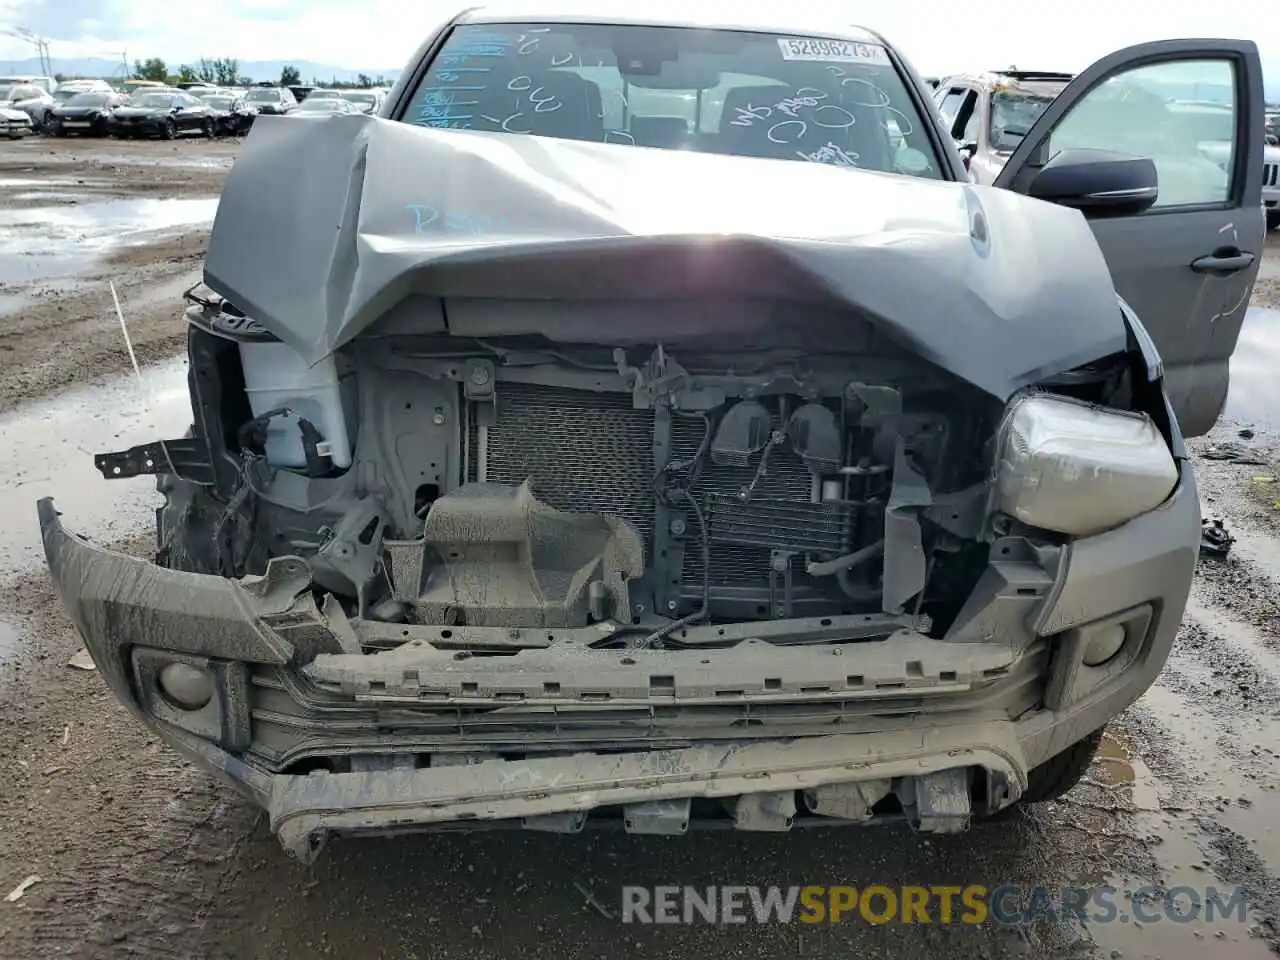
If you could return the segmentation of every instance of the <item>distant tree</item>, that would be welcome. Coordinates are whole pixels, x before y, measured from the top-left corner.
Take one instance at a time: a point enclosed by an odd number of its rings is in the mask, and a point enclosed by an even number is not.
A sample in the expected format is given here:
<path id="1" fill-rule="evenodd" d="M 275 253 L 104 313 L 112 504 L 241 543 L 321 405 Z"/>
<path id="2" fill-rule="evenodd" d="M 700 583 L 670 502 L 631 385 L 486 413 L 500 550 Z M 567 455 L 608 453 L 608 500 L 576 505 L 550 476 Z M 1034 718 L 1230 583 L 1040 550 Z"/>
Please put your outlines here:
<path id="1" fill-rule="evenodd" d="M 168 70 L 164 60 L 157 58 L 149 58 L 143 61 L 135 61 L 135 78 L 165 83 L 168 78 Z"/>
<path id="2" fill-rule="evenodd" d="M 194 83 L 200 81 L 201 78 L 196 69 L 189 65 L 183 65 L 179 67 L 178 80 L 179 83 Z"/>
<path id="3" fill-rule="evenodd" d="M 292 65 L 286 65 L 282 67 L 279 83 L 281 87 L 288 87 L 301 85 L 301 78 L 300 71 Z"/>
<path id="4" fill-rule="evenodd" d="M 218 58 L 213 61 L 213 66 L 216 83 L 221 86 L 231 86 L 236 84 L 239 76 L 239 67 L 238 60 L 234 58 Z"/>
<path id="5" fill-rule="evenodd" d="M 372 87 L 374 84 L 372 77 L 363 73 L 359 73 L 356 82 L 359 87 L 365 88 Z"/>
<path id="6" fill-rule="evenodd" d="M 385 75 L 379 74 L 377 77 L 374 85 L 380 87 L 386 87 L 391 85 Z"/>
<path id="7" fill-rule="evenodd" d="M 55 73 L 54 78 L 55 82 L 60 83 L 64 82 L 67 78 L 65 74 L 58 72 L 60 73 Z"/>
<path id="8" fill-rule="evenodd" d="M 254 82 L 253 79 L 247 76 L 241 75 L 237 79 L 235 86 L 244 87 L 252 86 Z"/>

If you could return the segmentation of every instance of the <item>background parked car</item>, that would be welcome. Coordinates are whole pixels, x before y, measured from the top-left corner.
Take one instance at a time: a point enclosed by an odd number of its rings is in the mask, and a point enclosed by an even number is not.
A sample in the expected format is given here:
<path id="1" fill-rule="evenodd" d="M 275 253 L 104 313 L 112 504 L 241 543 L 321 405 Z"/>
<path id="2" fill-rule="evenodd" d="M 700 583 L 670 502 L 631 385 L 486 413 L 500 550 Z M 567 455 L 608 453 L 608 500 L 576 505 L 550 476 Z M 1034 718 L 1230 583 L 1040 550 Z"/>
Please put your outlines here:
<path id="1" fill-rule="evenodd" d="M 155 81 L 135 79 L 127 79 L 119 83 L 117 88 L 119 92 L 129 95 L 147 90 L 162 90 L 171 89 L 168 84 Z"/>
<path id="2" fill-rule="evenodd" d="M 341 92 L 341 97 L 355 106 L 360 112 L 368 114 L 375 114 L 380 110 L 386 95 L 380 90 L 362 90 L 346 90 Z"/>
<path id="3" fill-rule="evenodd" d="M 53 77 L 29 75 L 19 76 L 0 76 L 0 87 L 15 85 L 35 86 L 50 94 L 57 90 L 59 85 Z"/>
<path id="4" fill-rule="evenodd" d="M 312 96 L 299 105 L 292 115 L 297 116 L 352 115 L 363 112 L 355 105 L 343 98 L 316 98 Z"/>
<path id="5" fill-rule="evenodd" d="M 215 125 L 215 135 L 242 136 L 249 131 L 258 112 L 257 106 L 248 102 L 243 94 L 221 91 L 213 94 L 205 94 L 200 97 L 211 109 Z"/>
<path id="6" fill-rule="evenodd" d="M 20 139 L 33 133 L 34 129 L 31 119 L 25 112 L 12 108 L 0 107 L 0 134 L 11 140 Z"/>
<path id="7" fill-rule="evenodd" d="M 261 115 L 280 115 L 288 113 L 297 108 L 298 102 L 289 88 L 268 87 L 260 86 L 250 89 L 246 95 L 246 100 L 255 106 Z"/>
<path id="8" fill-rule="evenodd" d="M 343 92 L 336 89 L 326 88 L 313 88 L 302 102 L 309 100 L 331 100 L 343 98 Z"/>
<path id="9" fill-rule="evenodd" d="M 961 153 L 973 182 L 990 184 L 1003 167 L 1029 128 L 1072 79 L 1072 74 L 1043 71 L 1007 71 L 957 75 L 940 80 L 935 90 L 935 103 L 944 122 Z"/>
<path id="10" fill-rule="evenodd" d="M 73 97 L 85 93 L 114 93 L 113 88 L 104 80 L 98 80 L 78 79 L 61 82 L 52 95 L 57 104 L 64 104 Z"/>
<path id="11" fill-rule="evenodd" d="M 122 94 L 109 91 L 80 93 L 53 107 L 48 129 L 56 136 L 65 136 L 71 133 L 106 137 L 111 114 L 116 108 L 130 104 L 129 98 Z"/>
<path id="12" fill-rule="evenodd" d="M 297 102 L 302 102 L 316 87 L 309 85 L 294 85 L 288 87 Z"/>
<path id="13" fill-rule="evenodd" d="M 182 91 L 171 90 L 140 93 L 129 104 L 116 109 L 111 116 L 108 126 L 113 135 L 124 137 L 141 136 L 159 136 L 165 139 L 172 139 L 184 133 L 199 132 L 211 138 L 214 134 L 215 120 L 210 106 L 205 102 Z"/>
<path id="14" fill-rule="evenodd" d="M 22 111 L 29 117 L 34 128 L 38 130 L 44 128 L 56 103 L 53 97 L 41 87 L 30 84 L 14 84 L 6 86 L 0 85 L 0 107 Z"/>

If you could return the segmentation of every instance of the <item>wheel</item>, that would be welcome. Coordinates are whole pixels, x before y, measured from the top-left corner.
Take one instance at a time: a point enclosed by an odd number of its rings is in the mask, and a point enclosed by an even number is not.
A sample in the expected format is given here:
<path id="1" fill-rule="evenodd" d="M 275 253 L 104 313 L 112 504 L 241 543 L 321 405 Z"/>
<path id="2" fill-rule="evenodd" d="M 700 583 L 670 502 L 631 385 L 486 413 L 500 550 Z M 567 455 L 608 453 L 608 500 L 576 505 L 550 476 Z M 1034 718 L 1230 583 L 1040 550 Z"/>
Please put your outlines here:
<path id="1" fill-rule="evenodd" d="M 167 140 L 172 140 L 176 138 L 178 134 L 178 127 L 175 119 L 168 118 L 162 128 L 162 137 Z"/>
<path id="2" fill-rule="evenodd" d="M 204 119 L 202 126 L 202 132 L 205 138 L 210 139 L 214 137 L 216 132 L 215 127 L 215 122 L 211 119 Z"/>
<path id="3" fill-rule="evenodd" d="M 1266 215 L 1266 226 L 1268 231 L 1273 231 L 1280 227 L 1280 210 L 1267 210 Z"/>
<path id="4" fill-rule="evenodd" d="M 67 135 L 65 130 L 60 123 L 56 123 L 50 128 L 53 135 L 57 137 L 64 137 Z"/>
<path id="5" fill-rule="evenodd" d="M 1030 771 L 1028 778 L 1028 786 L 1019 803 L 1043 803 L 1058 799 L 1078 783 L 1087 770 L 1095 756 L 1103 736 L 1105 727 L 1092 733 Z"/>

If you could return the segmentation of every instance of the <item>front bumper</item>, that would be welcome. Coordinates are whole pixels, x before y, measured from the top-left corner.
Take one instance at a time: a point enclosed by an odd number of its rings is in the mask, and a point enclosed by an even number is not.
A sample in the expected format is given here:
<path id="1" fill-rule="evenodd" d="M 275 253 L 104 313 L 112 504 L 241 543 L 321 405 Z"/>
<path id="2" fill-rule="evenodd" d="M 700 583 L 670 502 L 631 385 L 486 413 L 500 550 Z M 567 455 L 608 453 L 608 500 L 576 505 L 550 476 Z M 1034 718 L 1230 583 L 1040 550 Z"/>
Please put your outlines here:
<path id="1" fill-rule="evenodd" d="M 124 120 L 113 118 L 108 121 L 108 132 L 112 134 L 133 134 L 147 136 L 158 136 L 163 127 L 163 121 L 156 118 L 140 118 Z"/>
<path id="2" fill-rule="evenodd" d="M 585 649 L 592 628 L 534 642 L 533 631 L 349 623 L 336 609 L 317 610 L 304 560 L 276 558 L 264 576 L 232 580 L 171 570 L 96 547 L 65 531 L 50 499 L 38 504 L 45 551 L 54 583 L 106 682 L 126 707 L 187 757 L 220 774 L 269 811 L 272 827 L 290 852 L 310 861 L 328 833 L 380 833 L 451 826 L 510 825 L 573 832 L 591 811 L 614 811 L 632 833 L 682 833 L 690 824 L 690 803 L 714 803 L 737 829 L 785 830 L 804 820 L 858 822 L 874 819 L 888 797 L 922 830 L 953 830 L 968 823 L 971 797 L 981 795 L 984 812 L 1018 800 L 1030 770 L 1102 726 L 1150 687 L 1168 657 L 1194 573 L 1200 533 L 1199 502 L 1190 468 L 1183 464 L 1181 484 L 1166 505 L 1113 531 L 1072 543 L 1045 568 L 1026 556 L 995 560 L 945 641 L 901 629 L 878 642 L 786 647 L 753 640 L 732 649 L 668 651 Z M 175 661 L 211 671 L 216 692 L 209 707 L 185 712 L 156 691 L 159 665 Z M 1101 666 L 1085 666 L 1084 652 L 1097 631 L 1120 624 L 1126 639 L 1120 653 Z M 503 647 L 506 656 L 473 656 L 475 646 Z M 308 772 L 338 756 L 340 772 Z"/>

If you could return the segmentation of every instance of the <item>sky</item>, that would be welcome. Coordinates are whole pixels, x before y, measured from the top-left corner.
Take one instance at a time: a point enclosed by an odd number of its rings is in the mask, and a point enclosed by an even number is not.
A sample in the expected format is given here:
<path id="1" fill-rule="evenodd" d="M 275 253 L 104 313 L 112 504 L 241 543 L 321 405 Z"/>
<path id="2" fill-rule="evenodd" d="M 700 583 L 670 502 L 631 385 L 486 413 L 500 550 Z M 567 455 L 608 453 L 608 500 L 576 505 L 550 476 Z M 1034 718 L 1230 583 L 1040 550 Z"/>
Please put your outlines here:
<path id="1" fill-rule="evenodd" d="M 229 56 L 244 60 L 309 60 L 348 69 L 395 68 L 403 64 L 430 30 L 459 8 L 482 0 L 218 0 L 193 4 L 162 0 L 0 0 L 0 23 L 29 29 L 49 41 L 52 57 L 118 56 L 127 49 L 129 60 L 157 56 L 174 65 L 209 57 Z M 1083 0 L 1039 5 L 992 0 L 969 3 L 939 0 L 885 0 L 874 4 L 845 0 L 781 0 L 789 11 L 805 6 L 827 17 L 838 16 L 884 33 L 925 75 L 1009 66 L 1076 71 L 1109 51 L 1141 41 L 1177 37 L 1238 37 L 1256 40 L 1267 60 L 1280 67 L 1280 6 L 1258 2 L 1246 4 L 1206 3 L 1201 0 Z M 33 45 L 0 34 L 0 60 L 35 56 Z M 687 0 L 702 10 L 747 8 L 767 0 Z M 556 9 L 544 0 L 519 0 L 534 9 Z M 642 10 L 654 0 L 632 0 Z M 779 0 L 767 3 L 776 12 Z"/>

